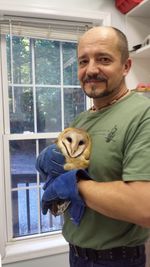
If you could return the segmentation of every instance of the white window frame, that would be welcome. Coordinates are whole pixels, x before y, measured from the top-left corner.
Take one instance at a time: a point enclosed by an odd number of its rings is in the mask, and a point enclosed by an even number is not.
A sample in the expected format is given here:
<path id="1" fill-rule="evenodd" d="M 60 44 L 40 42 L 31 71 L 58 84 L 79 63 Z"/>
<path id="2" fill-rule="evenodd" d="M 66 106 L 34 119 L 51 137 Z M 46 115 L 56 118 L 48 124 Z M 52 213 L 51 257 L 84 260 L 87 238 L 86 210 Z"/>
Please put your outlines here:
<path id="1" fill-rule="evenodd" d="M 68 252 L 68 245 L 62 236 L 61 231 L 56 233 L 37 235 L 33 237 L 20 238 L 16 241 L 14 238 L 11 242 L 7 242 L 7 235 L 8 229 L 7 229 L 6 206 L 7 197 L 5 194 L 5 183 L 4 176 L 7 180 L 7 173 L 4 173 L 4 147 L 8 144 L 7 135 L 4 136 L 4 125 L 3 116 L 4 112 L 8 114 L 6 107 L 2 101 L 2 90 L 0 90 L 0 155 L 0 194 L 1 198 L 0 205 L 0 253 L 2 257 L 2 262 L 3 264 L 45 256 L 55 255 L 56 254 Z M 19 7 L 11 5 L 6 7 L 4 3 L 1 6 L 0 15 L 14 15 L 34 17 L 57 19 L 63 19 L 67 21 L 86 21 L 93 22 L 96 26 L 103 20 L 103 25 L 107 26 L 111 25 L 111 17 L 110 13 L 104 12 L 87 11 L 75 10 L 50 10 L 41 6 L 37 8 L 29 6 Z M 1 70 L 1 64 L 0 67 L 0 85 L 2 89 L 2 79 L 7 81 L 7 77 L 3 77 L 3 74 Z M 34 135 L 34 139 L 42 138 L 41 134 L 36 134 L 38 136 Z M 9 162 L 6 162 L 6 171 L 9 166 Z M 87 104 L 90 105 L 90 101 L 89 99 Z M 29 139 L 26 135 L 24 139 Z M 7 12 L 4 10 L 7 9 Z M 46 135 L 43 136 L 46 138 Z"/>

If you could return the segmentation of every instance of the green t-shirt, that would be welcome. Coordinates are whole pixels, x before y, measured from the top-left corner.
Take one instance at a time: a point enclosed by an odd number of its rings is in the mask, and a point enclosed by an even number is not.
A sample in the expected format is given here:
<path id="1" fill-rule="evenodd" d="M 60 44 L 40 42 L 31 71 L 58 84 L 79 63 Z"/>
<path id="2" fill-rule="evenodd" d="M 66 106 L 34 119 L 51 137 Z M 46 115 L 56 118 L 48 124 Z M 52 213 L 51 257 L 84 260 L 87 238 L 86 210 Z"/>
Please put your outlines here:
<path id="1" fill-rule="evenodd" d="M 150 152 L 150 100 L 132 91 L 128 96 L 114 104 L 100 111 L 91 113 L 90 111 L 83 112 L 76 118 L 72 125 L 74 127 L 86 129 L 92 137 L 92 149 L 90 159 L 90 165 L 88 171 L 91 178 L 97 181 L 102 182 L 121 180 L 128 181 L 135 181 L 137 180 L 150 181 L 150 164 L 149 160 Z M 97 249 L 104 249 L 122 246 L 134 246 L 144 243 L 148 236 L 149 230 L 140 226 L 130 223 L 110 218 L 88 208 L 87 207 L 82 220 L 79 226 L 74 225 L 70 219 L 68 212 L 65 215 L 65 221 L 63 229 L 63 235 L 68 242 L 81 247 Z"/>

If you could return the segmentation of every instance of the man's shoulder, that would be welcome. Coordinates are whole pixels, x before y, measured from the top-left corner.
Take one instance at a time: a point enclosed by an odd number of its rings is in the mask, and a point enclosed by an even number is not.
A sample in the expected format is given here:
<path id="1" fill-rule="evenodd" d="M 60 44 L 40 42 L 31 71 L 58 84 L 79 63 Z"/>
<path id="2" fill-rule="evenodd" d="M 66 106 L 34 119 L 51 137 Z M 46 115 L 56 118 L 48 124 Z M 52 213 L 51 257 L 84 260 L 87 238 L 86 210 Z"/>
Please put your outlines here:
<path id="1" fill-rule="evenodd" d="M 137 104 L 141 104 L 142 105 L 143 104 L 146 108 L 146 106 L 150 106 L 150 98 L 148 98 L 148 95 L 146 96 L 147 95 L 139 92 L 132 91 L 134 92 L 131 91 L 131 98 L 132 102 L 136 102 Z"/>

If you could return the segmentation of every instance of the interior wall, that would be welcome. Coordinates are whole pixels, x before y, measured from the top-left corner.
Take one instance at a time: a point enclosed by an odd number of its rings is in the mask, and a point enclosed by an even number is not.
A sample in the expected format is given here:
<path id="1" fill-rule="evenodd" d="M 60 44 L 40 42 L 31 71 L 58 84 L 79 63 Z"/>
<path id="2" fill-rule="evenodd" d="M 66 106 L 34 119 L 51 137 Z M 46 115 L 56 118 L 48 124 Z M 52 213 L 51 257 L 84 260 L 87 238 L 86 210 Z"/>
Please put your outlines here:
<path id="1" fill-rule="evenodd" d="M 125 28 L 125 22 L 124 15 L 121 14 L 115 7 L 115 1 L 113 0 L 106 0 L 108 1 L 102 0 L 69 0 L 71 1 L 65 0 L 43 0 L 41 5 L 41 0 L 12 0 L 0 0 L 0 11 L 5 9 L 5 13 L 9 13 L 11 11 L 23 12 L 30 9 L 34 11 L 39 10 L 42 5 L 42 9 L 49 10 L 53 9 L 56 10 L 64 10 L 65 7 L 67 7 L 67 10 L 77 10 L 79 6 L 80 8 L 80 12 L 88 11 L 105 12 L 110 12 L 111 14 L 111 22 L 112 26 L 117 27 L 124 32 Z M 8 267 L 42 267 L 40 266 L 48 267 L 52 266 L 59 267 L 69 267 L 68 258 L 68 253 L 64 254 L 61 254 L 53 256 L 39 258 L 31 260 L 26 261 L 22 261 L 14 263 L 6 264 L 3 266 Z"/>

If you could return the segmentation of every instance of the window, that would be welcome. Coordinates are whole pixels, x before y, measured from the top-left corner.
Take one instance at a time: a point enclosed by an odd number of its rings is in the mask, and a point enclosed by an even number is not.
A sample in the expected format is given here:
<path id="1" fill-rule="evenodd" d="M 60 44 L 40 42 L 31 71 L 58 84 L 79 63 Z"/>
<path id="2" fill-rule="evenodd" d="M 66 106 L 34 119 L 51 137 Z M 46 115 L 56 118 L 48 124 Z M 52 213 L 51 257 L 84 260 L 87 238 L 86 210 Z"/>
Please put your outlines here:
<path id="1" fill-rule="evenodd" d="M 78 22 L 70 22 L 55 20 L 50 21 L 33 19 L 29 21 L 24 18 L 8 18 L 9 23 L 5 20 L 1 22 L 1 54 L 2 82 L 3 94 L 2 91 L 3 114 L 2 118 L 4 127 L 0 127 L 3 137 L 0 141 L 1 143 L 3 140 L 5 173 L 2 185 L 5 185 L 6 215 L 7 220 L 3 223 L 6 227 L 4 234 L 5 242 L 17 241 L 31 238 L 41 236 L 45 237 L 46 233 L 59 233 L 62 227 L 63 221 L 63 216 L 55 217 L 52 214 L 42 215 L 40 205 L 42 193 L 42 187 L 44 182 L 36 171 L 35 166 L 36 158 L 41 150 L 55 141 L 59 132 L 68 126 L 75 116 L 87 108 L 89 103 L 81 89 L 77 77 L 77 68 L 76 53 L 77 39 L 87 28 L 93 26 L 92 22 L 88 23 Z M 100 19 L 99 24 L 104 23 Z"/>
<path id="2" fill-rule="evenodd" d="M 41 150 L 52 143 L 55 139 L 58 133 L 68 126 L 75 116 L 86 108 L 86 99 L 79 85 L 77 77 L 76 42 L 72 41 L 51 40 L 32 38 L 10 34 L 3 35 L 3 40 L 6 51 L 7 61 L 7 72 L 9 112 L 8 121 L 9 119 L 8 140 L 10 167 L 10 184 L 12 209 L 10 223 L 12 220 L 12 237 L 14 238 L 26 235 L 40 234 L 49 231 L 56 231 L 61 229 L 63 221 L 62 216 L 56 217 L 49 213 L 44 217 L 40 210 L 40 203 L 42 192 L 43 179 L 36 173 L 35 165 L 36 157 Z M 44 135 L 39 135 L 40 139 L 33 139 L 34 133 L 44 133 L 51 134 L 51 138 L 45 138 Z M 17 133 L 19 138 L 15 138 Z M 29 137 L 26 140 L 25 136 Z"/>

